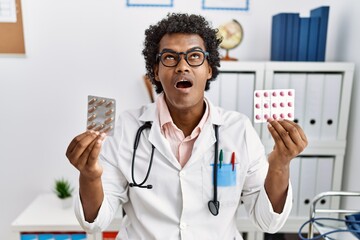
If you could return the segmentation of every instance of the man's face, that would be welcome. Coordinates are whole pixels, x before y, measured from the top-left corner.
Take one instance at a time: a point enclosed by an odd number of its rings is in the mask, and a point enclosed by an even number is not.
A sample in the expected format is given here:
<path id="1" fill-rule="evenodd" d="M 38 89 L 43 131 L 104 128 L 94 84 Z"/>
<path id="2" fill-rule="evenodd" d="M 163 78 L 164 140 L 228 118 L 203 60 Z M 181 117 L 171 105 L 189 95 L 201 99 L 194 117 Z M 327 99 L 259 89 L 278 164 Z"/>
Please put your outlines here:
<path id="1" fill-rule="evenodd" d="M 161 61 L 154 67 L 155 76 L 155 80 L 161 82 L 165 95 L 166 101 L 170 109 L 183 110 L 189 110 L 197 106 L 198 107 L 203 106 L 204 91 L 207 80 L 211 78 L 212 74 L 212 71 L 206 58 L 202 65 L 198 66 L 190 66 L 185 60 L 185 55 L 180 53 L 180 61 L 176 66 L 170 67 L 165 66 Z M 182 52 L 187 52 L 190 50 L 201 50 L 206 51 L 203 40 L 198 34 L 191 34 L 176 33 L 172 34 L 167 34 L 161 39 L 159 47 L 159 52 L 167 51 Z M 191 62 L 189 55 L 189 62 Z M 197 58 L 195 54 L 194 59 Z"/>

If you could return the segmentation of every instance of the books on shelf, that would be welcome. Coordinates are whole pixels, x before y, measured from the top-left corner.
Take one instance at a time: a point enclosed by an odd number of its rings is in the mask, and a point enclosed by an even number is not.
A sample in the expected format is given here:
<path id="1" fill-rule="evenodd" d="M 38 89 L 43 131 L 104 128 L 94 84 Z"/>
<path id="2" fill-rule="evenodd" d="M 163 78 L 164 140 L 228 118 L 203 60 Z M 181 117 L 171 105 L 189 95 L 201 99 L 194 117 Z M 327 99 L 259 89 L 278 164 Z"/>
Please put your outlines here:
<path id="1" fill-rule="evenodd" d="M 325 61 L 326 44 L 329 12 L 329 6 L 323 6 L 310 11 L 310 17 L 300 17 L 298 13 L 281 13 L 277 14 L 272 17 L 271 44 L 271 61 Z"/>

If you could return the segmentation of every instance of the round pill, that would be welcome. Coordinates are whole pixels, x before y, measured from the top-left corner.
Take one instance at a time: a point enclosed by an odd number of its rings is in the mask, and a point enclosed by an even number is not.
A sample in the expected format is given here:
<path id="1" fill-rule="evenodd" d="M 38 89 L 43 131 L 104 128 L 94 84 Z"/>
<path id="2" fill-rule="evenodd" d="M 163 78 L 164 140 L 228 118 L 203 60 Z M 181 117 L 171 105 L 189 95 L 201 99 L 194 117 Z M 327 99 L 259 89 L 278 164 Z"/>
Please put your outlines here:
<path id="1" fill-rule="evenodd" d="M 277 104 L 276 103 L 272 103 L 272 107 L 275 108 L 277 107 Z"/>
<path id="2" fill-rule="evenodd" d="M 256 92 L 255 95 L 256 97 L 260 97 L 260 93 L 258 92 Z"/>
<path id="3" fill-rule="evenodd" d="M 287 114 L 289 118 L 292 118 L 292 113 L 289 113 Z"/>
<path id="4" fill-rule="evenodd" d="M 282 112 L 280 115 L 280 118 L 284 118 L 285 116 L 284 112 L 283 114 Z"/>
<path id="5" fill-rule="evenodd" d="M 260 108 L 260 104 L 256 103 L 258 104 L 255 104 L 255 106 L 258 110 Z"/>
<path id="6" fill-rule="evenodd" d="M 268 97 L 268 92 L 264 92 L 264 96 L 267 97 Z"/>
<path id="7" fill-rule="evenodd" d="M 280 94 L 282 96 L 284 96 L 285 95 L 283 91 L 281 91 Z"/>
<path id="8" fill-rule="evenodd" d="M 258 115 L 256 115 L 256 119 L 259 120 L 262 118 Z"/>
<path id="9" fill-rule="evenodd" d="M 277 119 L 277 115 L 275 114 L 272 115 L 273 119 Z"/>
<path id="10" fill-rule="evenodd" d="M 288 91 L 288 96 L 292 96 L 292 94 L 293 96 L 292 91 Z"/>
<path id="11" fill-rule="evenodd" d="M 268 114 L 264 114 L 264 118 L 267 120 L 269 117 L 269 115 Z"/>
<path id="12" fill-rule="evenodd" d="M 264 108 L 268 108 L 269 106 L 266 102 L 264 105 Z"/>
<path id="13" fill-rule="evenodd" d="M 282 101 L 280 104 L 280 107 L 284 107 L 285 105 Z"/>
<path id="14" fill-rule="evenodd" d="M 277 95 L 275 91 L 272 93 L 272 96 L 276 97 Z"/>
<path id="15" fill-rule="evenodd" d="M 288 102 L 288 106 L 291 107 L 292 107 L 292 102 Z"/>

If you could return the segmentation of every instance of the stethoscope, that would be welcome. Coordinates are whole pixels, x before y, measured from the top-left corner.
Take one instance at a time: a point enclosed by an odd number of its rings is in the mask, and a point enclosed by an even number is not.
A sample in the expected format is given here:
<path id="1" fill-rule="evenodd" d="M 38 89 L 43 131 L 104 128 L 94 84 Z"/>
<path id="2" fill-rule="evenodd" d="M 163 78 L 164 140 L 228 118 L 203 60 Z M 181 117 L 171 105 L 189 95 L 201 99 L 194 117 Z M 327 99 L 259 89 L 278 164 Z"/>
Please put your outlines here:
<path id="1" fill-rule="evenodd" d="M 151 124 L 150 122 L 145 122 L 145 124 L 140 127 L 137 131 L 134 143 L 131 170 L 132 180 L 133 182 L 128 184 L 131 187 L 136 187 L 143 188 L 152 189 L 152 184 L 144 185 L 147 180 L 149 176 L 153 160 L 154 152 L 155 148 L 153 144 L 149 163 L 147 172 L 145 177 L 143 181 L 139 184 L 135 181 L 134 174 L 134 170 L 136 151 L 139 144 L 140 139 L 142 131 L 148 128 L 150 129 L 152 125 Z M 214 164 L 213 179 L 214 189 L 214 193 L 213 200 L 208 201 L 208 206 L 209 210 L 214 216 L 218 215 L 219 211 L 220 204 L 218 200 L 217 199 L 217 182 L 218 160 L 218 125 L 214 125 L 215 135 L 216 140 L 215 145 Z"/>

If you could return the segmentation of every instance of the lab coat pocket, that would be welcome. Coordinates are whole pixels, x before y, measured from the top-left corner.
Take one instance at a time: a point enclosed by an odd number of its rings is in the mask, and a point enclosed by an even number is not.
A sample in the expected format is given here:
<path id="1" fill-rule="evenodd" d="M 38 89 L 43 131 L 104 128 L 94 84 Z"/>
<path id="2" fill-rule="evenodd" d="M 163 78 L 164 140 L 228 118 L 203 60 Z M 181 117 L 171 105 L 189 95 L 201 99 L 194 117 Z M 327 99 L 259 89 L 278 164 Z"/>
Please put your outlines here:
<path id="1" fill-rule="evenodd" d="M 241 190 L 241 186 L 239 186 L 239 175 L 241 171 L 239 164 L 235 163 L 233 166 L 229 161 L 225 160 L 221 165 L 218 162 L 217 171 L 217 198 L 220 203 L 220 207 L 236 207 L 239 203 Z M 214 166 L 213 162 L 206 161 L 202 168 L 203 194 L 203 201 L 206 203 L 214 198 L 214 171 Z M 231 156 L 231 152 L 229 153 L 224 152 L 225 157 L 227 155 Z M 213 159 L 213 157 L 208 156 L 210 157 L 206 159 Z M 210 155 L 214 154 L 213 151 Z"/>

